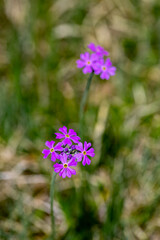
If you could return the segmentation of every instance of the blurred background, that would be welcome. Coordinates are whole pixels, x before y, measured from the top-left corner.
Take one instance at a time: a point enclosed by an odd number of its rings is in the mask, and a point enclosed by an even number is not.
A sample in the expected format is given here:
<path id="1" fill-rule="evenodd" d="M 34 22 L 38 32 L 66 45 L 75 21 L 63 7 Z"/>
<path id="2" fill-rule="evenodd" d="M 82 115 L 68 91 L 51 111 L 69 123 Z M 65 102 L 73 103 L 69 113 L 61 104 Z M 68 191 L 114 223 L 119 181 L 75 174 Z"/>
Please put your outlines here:
<path id="1" fill-rule="evenodd" d="M 94 76 L 85 111 L 85 140 L 92 142 L 95 149 L 95 156 L 90 166 L 77 168 L 77 175 L 69 179 L 56 178 L 56 189 L 54 206 L 56 227 L 56 239 L 73 240 L 160 240 L 160 234 L 160 106 L 160 0 L 150 0 L 66 0 L 48 1 L 36 0 L 32 1 L 24 0 L 6 0 L 0 2 L 0 150 L 0 240 L 34 240 L 48 239 L 51 232 L 49 192 L 51 177 L 53 170 L 51 159 L 43 159 L 42 151 L 46 140 L 55 140 L 54 132 L 64 125 L 79 132 L 79 106 L 86 83 L 88 75 L 84 75 L 81 70 L 76 68 L 76 61 L 81 53 L 87 51 L 87 45 L 91 42 L 100 45 L 110 52 L 110 57 L 117 70 L 117 74 L 108 81 L 102 80 L 98 76 Z"/>

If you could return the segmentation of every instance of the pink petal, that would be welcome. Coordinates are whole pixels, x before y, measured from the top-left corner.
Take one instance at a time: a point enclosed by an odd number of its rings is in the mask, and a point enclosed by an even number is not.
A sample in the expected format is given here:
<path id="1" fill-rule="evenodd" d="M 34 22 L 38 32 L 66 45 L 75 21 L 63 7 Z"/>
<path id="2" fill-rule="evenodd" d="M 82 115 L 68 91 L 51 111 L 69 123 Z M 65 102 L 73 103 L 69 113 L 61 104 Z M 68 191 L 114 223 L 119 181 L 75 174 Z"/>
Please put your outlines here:
<path id="1" fill-rule="evenodd" d="M 115 75 L 116 67 L 111 67 L 111 69 L 110 67 L 108 71 L 111 76 Z"/>
<path id="2" fill-rule="evenodd" d="M 60 133 L 55 133 L 56 137 L 56 139 L 60 139 L 65 137 L 65 135 Z"/>
<path id="3" fill-rule="evenodd" d="M 77 67 L 80 68 L 84 67 L 85 66 L 85 62 L 81 60 L 77 60 L 76 63 L 77 63 Z"/>
<path id="4" fill-rule="evenodd" d="M 67 133 L 67 127 L 65 126 L 62 127 L 64 128 L 59 128 L 59 132 L 60 131 L 64 134 L 66 135 Z"/>
<path id="5" fill-rule="evenodd" d="M 107 67 L 112 66 L 112 62 L 111 62 L 110 58 L 108 58 L 105 63 Z"/>
<path id="6" fill-rule="evenodd" d="M 91 148 L 91 143 L 88 143 L 87 146 L 87 150 L 90 146 Z"/>
<path id="7" fill-rule="evenodd" d="M 69 144 L 67 145 L 72 145 L 72 143 L 70 139 L 69 138 L 65 138 L 62 142 L 64 145 Z"/>
<path id="8" fill-rule="evenodd" d="M 66 170 L 67 174 L 66 172 L 67 177 L 71 178 L 71 174 L 72 175 L 70 170 L 67 168 Z"/>
<path id="9" fill-rule="evenodd" d="M 44 159 L 47 158 L 50 153 L 50 150 L 46 149 L 45 149 L 41 152 L 45 155 L 43 157 Z"/>
<path id="10" fill-rule="evenodd" d="M 68 170 L 72 173 L 70 174 L 76 175 L 76 171 L 73 169 L 69 167 L 68 166 Z"/>
<path id="11" fill-rule="evenodd" d="M 77 161 L 78 162 L 82 161 L 83 154 L 82 153 L 78 153 L 74 155 L 76 157 Z"/>
<path id="12" fill-rule="evenodd" d="M 60 160 L 63 164 L 67 163 L 67 158 L 69 157 L 65 154 L 61 155 L 60 156 Z"/>
<path id="13" fill-rule="evenodd" d="M 77 134 L 73 129 L 69 129 L 68 135 L 69 134 L 70 136 L 74 135 L 78 135 Z"/>
<path id="14" fill-rule="evenodd" d="M 87 165 L 90 165 L 91 161 L 87 156 L 84 156 L 82 163 L 84 167 L 87 163 Z"/>
<path id="15" fill-rule="evenodd" d="M 77 166 L 77 163 L 74 158 L 69 161 L 68 162 L 68 166 Z"/>
<path id="16" fill-rule="evenodd" d="M 88 46 L 88 48 L 94 52 L 96 52 L 96 47 L 94 43 L 90 43 Z"/>
<path id="17" fill-rule="evenodd" d="M 85 140 L 84 145 L 84 149 L 86 152 L 87 148 L 87 142 Z"/>
<path id="18" fill-rule="evenodd" d="M 61 175 L 63 179 L 64 178 L 66 177 L 66 169 L 64 167 L 59 174 L 60 177 Z"/>
<path id="19" fill-rule="evenodd" d="M 63 150 L 62 143 L 59 143 L 55 145 L 54 150 L 57 151 L 62 151 Z"/>
<path id="20" fill-rule="evenodd" d="M 55 152 L 52 152 L 51 155 L 51 159 L 52 161 L 56 161 L 56 157 Z"/>
<path id="21" fill-rule="evenodd" d="M 54 171 L 58 173 L 62 168 L 63 170 L 63 165 L 61 164 L 55 163 L 57 164 L 53 165 L 54 169 Z"/>
<path id="22" fill-rule="evenodd" d="M 46 141 L 45 144 L 48 148 L 52 148 L 55 142 L 56 141 Z"/>
<path id="23" fill-rule="evenodd" d="M 77 150 L 82 151 L 83 151 L 83 144 L 81 142 L 76 146 L 75 146 Z"/>
<path id="24" fill-rule="evenodd" d="M 75 143 L 79 143 L 79 141 L 81 138 L 77 136 L 73 136 L 73 138 L 71 135 L 70 139 Z"/>
<path id="25" fill-rule="evenodd" d="M 87 66 L 82 70 L 84 74 L 91 73 L 92 72 L 92 68 L 89 66 Z"/>

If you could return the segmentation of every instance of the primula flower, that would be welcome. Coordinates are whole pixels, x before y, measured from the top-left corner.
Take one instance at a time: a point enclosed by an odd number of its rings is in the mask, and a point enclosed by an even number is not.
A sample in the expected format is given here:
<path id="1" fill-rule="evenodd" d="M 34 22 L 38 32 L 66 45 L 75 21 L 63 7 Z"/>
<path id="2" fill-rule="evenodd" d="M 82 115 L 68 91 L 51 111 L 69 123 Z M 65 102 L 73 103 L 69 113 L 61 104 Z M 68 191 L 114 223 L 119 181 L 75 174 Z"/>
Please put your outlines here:
<path id="1" fill-rule="evenodd" d="M 104 48 L 98 45 L 97 47 L 94 43 L 90 43 L 88 46 L 89 49 L 95 53 L 97 53 L 95 54 L 99 57 L 108 56 L 109 54 Z"/>
<path id="2" fill-rule="evenodd" d="M 104 59 L 100 59 L 94 66 L 94 72 L 97 76 L 98 75 L 100 74 L 100 78 L 103 79 L 109 80 L 107 79 L 111 78 L 109 77 L 115 75 L 116 67 L 112 66 L 112 63 L 110 59 L 108 58 L 105 62 Z"/>
<path id="3" fill-rule="evenodd" d="M 84 74 L 89 73 L 91 73 L 93 71 L 93 67 L 95 63 L 98 59 L 97 60 L 97 55 L 95 54 L 91 54 L 91 55 L 87 52 L 83 54 L 80 54 L 80 58 L 82 58 L 76 61 L 77 63 L 77 67 L 79 68 L 83 68 L 83 72 Z"/>
<path id="4" fill-rule="evenodd" d="M 79 143 L 76 147 L 76 148 L 79 152 L 80 153 L 76 153 L 74 156 L 77 158 L 77 162 L 78 162 L 82 161 L 83 166 L 87 165 L 86 164 L 90 165 L 91 161 L 87 156 L 94 157 L 95 155 L 94 150 L 93 148 L 89 148 L 91 147 L 91 143 L 87 143 L 86 140 L 84 143 L 84 148 L 82 143 Z M 82 160 L 83 157 L 83 161 Z"/>
<path id="5" fill-rule="evenodd" d="M 73 129 L 69 129 L 69 132 L 67 132 L 67 127 L 63 126 L 63 128 L 59 128 L 59 131 L 63 133 L 55 133 L 56 135 L 56 139 L 60 139 L 64 138 L 64 141 L 63 139 L 62 144 L 66 145 L 69 144 L 67 145 L 72 145 L 72 141 L 75 143 L 79 143 L 79 141 L 81 138 L 77 136 L 77 134 Z"/>
<path id="6" fill-rule="evenodd" d="M 62 162 L 61 164 L 57 163 L 53 166 L 54 168 L 54 170 L 57 174 L 58 172 L 60 177 L 61 176 L 63 178 L 67 177 L 66 176 L 70 178 L 71 178 L 72 173 L 74 175 L 76 175 L 76 171 L 70 167 L 74 167 L 77 166 L 77 162 L 76 162 L 74 157 L 72 157 L 72 159 L 68 161 L 67 160 L 68 157 L 65 153 L 64 155 L 60 157 L 60 161 Z"/>
<path id="7" fill-rule="evenodd" d="M 63 147 L 61 147 L 62 143 L 59 143 L 54 146 L 55 142 L 56 141 L 46 141 L 45 145 L 50 149 L 45 149 L 41 152 L 44 154 L 43 158 L 47 158 L 50 153 L 51 155 L 51 160 L 53 161 L 57 161 L 55 160 L 60 158 L 60 157 L 58 153 L 56 152 L 58 151 L 62 151 L 63 149 Z"/>

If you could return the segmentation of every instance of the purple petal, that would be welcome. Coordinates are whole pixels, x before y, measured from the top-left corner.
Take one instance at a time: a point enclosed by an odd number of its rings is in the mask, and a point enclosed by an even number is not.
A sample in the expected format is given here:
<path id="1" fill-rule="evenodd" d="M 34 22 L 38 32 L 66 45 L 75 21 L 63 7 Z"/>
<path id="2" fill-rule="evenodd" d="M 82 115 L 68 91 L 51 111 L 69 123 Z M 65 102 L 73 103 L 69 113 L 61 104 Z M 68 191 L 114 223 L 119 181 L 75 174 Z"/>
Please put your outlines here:
<path id="1" fill-rule="evenodd" d="M 55 142 L 56 141 L 46 141 L 45 144 L 48 148 L 52 148 Z"/>
<path id="2" fill-rule="evenodd" d="M 56 157 L 55 152 L 52 152 L 51 155 L 51 161 L 56 161 Z"/>
<path id="3" fill-rule="evenodd" d="M 54 171 L 58 173 L 62 168 L 63 170 L 63 165 L 61 164 L 55 163 L 57 164 L 53 165 L 54 169 Z"/>
<path id="4" fill-rule="evenodd" d="M 69 134 L 70 136 L 74 135 L 78 135 L 77 134 L 73 129 L 69 129 L 68 135 Z"/>
<path id="5" fill-rule="evenodd" d="M 66 172 L 67 177 L 71 178 L 71 174 L 72 175 L 70 170 L 69 170 L 67 167 Z"/>
<path id="6" fill-rule="evenodd" d="M 100 76 L 102 78 L 100 79 L 105 79 L 106 77 L 106 72 L 102 72 Z"/>
<path id="7" fill-rule="evenodd" d="M 95 61 L 100 58 L 96 55 L 98 54 L 93 53 L 93 55 L 92 53 L 90 59 L 93 61 Z"/>
<path id="8" fill-rule="evenodd" d="M 93 157 L 95 156 L 94 149 L 92 148 L 86 152 L 87 155 Z M 92 151 L 92 149 L 93 149 L 93 150 Z"/>
<path id="9" fill-rule="evenodd" d="M 89 53 L 87 52 L 83 54 L 80 54 L 80 58 L 83 60 L 87 60 L 89 57 Z"/>
<path id="10" fill-rule="evenodd" d="M 72 159 L 68 161 L 68 166 L 77 166 L 77 161 L 76 163 L 75 158 L 72 158 Z"/>
<path id="11" fill-rule="evenodd" d="M 62 142 L 64 145 L 69 144 L 67 145 L 72 145 L 72 143 L 70 139 L 69 138 L 65 138 Z"/>
<path id="12" fill-rule="evenodd" d="M 82 163 L 83 166 L 87 165 L 85 164 L 90 165 L 91 161 L 87 156 L 84 156 Z"/>
<path id="13" fill-rule="evenodd" d="M 69 167 L 68 166 L 68 170 L 72 173 L 70 174 L 76 175 L 76 171 L 73 169 Z"/>
<path id="14" fill-rule="evenodd" d="M 85 62 L 81 60 L 77 60 L 76 63 L 77 63 L 77 67 L 80 68 L 84 67 L 85 66 Z"/>
<path id="15" fill-rule="evenodd" d="M 90 146 L 91 148 L 91 143 L 88 143 L 87 146 L 87 150 Z"/>
<path id="16" fill-rule="evenodd" d="M 96 52 L 96 47 L 94 43 L 90 43 L 88 46 L 88 48 L 94 52 Z"/>
<path id="17" fill-rule="evenodd" d="M 54 150 L 57 151 L 63 151 L 62 143 L 59 143 L 55 145 Z"/>
<path id="18" fill-rule="evenodd" d="M 41 152 L 44 154 L 43 158 L 47 158 L 50 153 L 50 150 L 46 149 L 45 149 Z"/>
<path id="19" fill-rule="evenodd" d="M 77 150 L 82 151 L 83 151 L 83 145 L 80 141 L 79 144 L 76 146 L 75 146 Z"/>
<path id="20" fill-rule="evenodd" d="M 111 69 L 110 67 L 108 71 L 111 76 L 115 75 L 116 67 L 111 67 Z"/>
<path id="21" fill-rule="evenodd" d="M 93 71 L 91 67 L 89 66 L 87 66 L 82 70 L 84 74 L 91 73 Z"/>
<path id="22" fill-rule="evenodd" d="M 66 135 L 67 133 L 67 127 L 65 126 L 61 127 L 63 128 L 59 128 L 59 131 Z"/>
<path id="23" fill-rule="evenodd" d="M 60 160 L 63 164 L 67 163 L 67 158 L 69 157 L 65 154 L 64 154 L 60 156 Z"/>
<path id="24" fill-rule="evenodd" d="M 78 162 L 82 161 L 83 154 L 82 153 L 78 153 L 73 156 L 77 159 L 77 163 Z"/>
<path id="25" fill-rule="evenodd" d="M 87 148 L 87 142 L 85 140 L 84 145 L 84 149 L 86 152 Z"/>
<path id="26" fill-rule="evenodd" d="M 70 139 L 75 143 L 79 143 L 79 141 L 81 138 L 77 136 L 73 136 L 73 138 L 71 135 Z"/>
<path id="27" fill-rule="evenodd" d="M 99 75 L 101 72 L 102 71 L 100 67 L 99 69 L 95 70 L 94 73 L 95 75 Z"/>
<path id="28" fill-rule="evenodd" d="M 106 66 L 108 67 L 112 66 L 112 62 L 111 62 L 110 58 L 108 58 L 105 63 Z"/>
<path id="29" fill-rule="evenodd" d="M 65 137 L 65 135 L 60 133 L 55 133 L 56 137 L 56 139 L 60 139 Z"/>
<path id="30" fill-rule="evenodd" d="M 63 168 L 59 174 L 60 177 L 61 175 L 63 179 L 64 178 L 66 177 L 66 169 Z"/>
<path id="31" fill-rule="evenodd" d="M 84 156 L 82 163 L 83 166 L 87 165 L 86 164 L 86 156 Z"/>

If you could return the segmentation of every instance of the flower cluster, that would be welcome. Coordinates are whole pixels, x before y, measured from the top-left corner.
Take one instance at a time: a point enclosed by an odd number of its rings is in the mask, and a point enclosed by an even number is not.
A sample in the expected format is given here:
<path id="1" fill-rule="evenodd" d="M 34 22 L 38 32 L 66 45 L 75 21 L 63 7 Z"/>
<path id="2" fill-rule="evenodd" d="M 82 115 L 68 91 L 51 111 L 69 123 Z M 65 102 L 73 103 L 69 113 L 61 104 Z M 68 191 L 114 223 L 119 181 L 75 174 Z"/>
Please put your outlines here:
<path id="1" fill-rule="evenodd" d="M 85 52 L 84 54 L 80 54 L 80 58 L 81 59 L 77 60 L 77 67 L 79 68 L 83 68 L 83 72 L 84 74 L 93 72 L 94 70 L 94 74 L 99 75 L 101 79 L 106 79 L 107 81 L 110 77 L 111 76 L 115 75 L 116 67 L 112 66 L 112 62 L 111 62 L 110 58 L 106 58 L 108 59 L 104 58 L 110 54 L 102 47 L 100 46 L 95 46 L 95 44 L 94 43 L 90 43 L 88 46 L 88 48 L 92 51 L 91 55 L 89 52 Z"/>
<path id="2" fill-rule="evenodd" d="M 56 137 L 56 139 L 61 139 L 61 142 L 60 142 L 55 145 L 55 141 L 46 141 L 45 145 L 50 149 L 45 149 L 41 152 L 44 154 L 43 158 L 47 158 L 50 154 L 51 155 L 51 159 L 54 163 L 57 159 L 58 161 L 59 162 L 53 165 L 54 169 L 55 172 L 60 174 L 58 175 L 62 177 L 63 178 L 67 177 L 66 176 L 70 178 L 72 174 L 76 176 L 76 171 L 70 167 L 76 167 L 78 162 L 82 161 L 83 166 L 87 165 L 86 164 L 90 165 L 91 161 L 88 157 L 94 157 L 95 153 L 94 154 L 94 150 L 91 146 L 91 143 L 84 142 L 84 146 L 80 141 L 80 137 L 76 135 L 78 134 L 72 129 L 69 129 L 69 131 L 67 131 L 67 127 L 64 126 L 58 130 L 62 133 L 55 133 Z"/>

